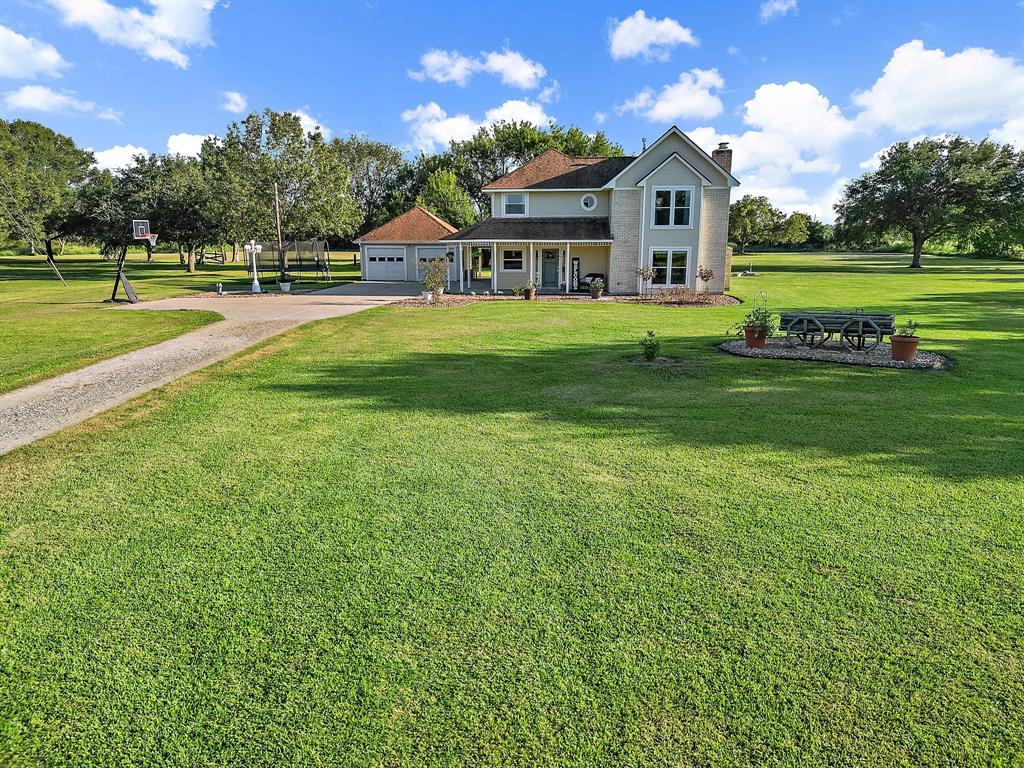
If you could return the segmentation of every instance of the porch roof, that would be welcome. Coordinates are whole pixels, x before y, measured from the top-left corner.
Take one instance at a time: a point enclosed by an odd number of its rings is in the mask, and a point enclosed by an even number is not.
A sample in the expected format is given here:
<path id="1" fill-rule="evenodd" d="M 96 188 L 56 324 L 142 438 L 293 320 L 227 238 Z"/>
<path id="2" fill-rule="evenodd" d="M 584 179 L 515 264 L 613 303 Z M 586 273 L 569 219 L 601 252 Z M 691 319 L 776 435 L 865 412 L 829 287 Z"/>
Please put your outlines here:
<path id="1" fill-rule="evenodd" d="M 612 240 L 608 217 L 536 217 L 532 218 L 491 218 L 452 234 L 443 236 L 442 241 L 455 241 L 492 242 L 496 241 L 543 242 L 608 242 Z"/>

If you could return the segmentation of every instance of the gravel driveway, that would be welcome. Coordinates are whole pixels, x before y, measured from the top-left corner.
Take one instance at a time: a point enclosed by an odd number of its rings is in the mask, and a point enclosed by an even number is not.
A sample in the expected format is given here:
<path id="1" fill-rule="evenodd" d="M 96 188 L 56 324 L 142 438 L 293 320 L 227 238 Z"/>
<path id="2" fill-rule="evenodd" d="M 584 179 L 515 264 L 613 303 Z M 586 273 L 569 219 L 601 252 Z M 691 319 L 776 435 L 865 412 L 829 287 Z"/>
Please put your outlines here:
<path id="1" fill-rule="evenodd" d="M 398 283 L 355 283 L 309 294 L 179 298 L 119 306 L 109 311 L 205 310 L 219 313 L 226 319 L 160 343 L 158 343 L 0 396 L 0 455 L 86 419 L 152 389 L 239 352 L 259 342 L 310 321 L 350 314 L 419 294 L 418 284 Z"/>

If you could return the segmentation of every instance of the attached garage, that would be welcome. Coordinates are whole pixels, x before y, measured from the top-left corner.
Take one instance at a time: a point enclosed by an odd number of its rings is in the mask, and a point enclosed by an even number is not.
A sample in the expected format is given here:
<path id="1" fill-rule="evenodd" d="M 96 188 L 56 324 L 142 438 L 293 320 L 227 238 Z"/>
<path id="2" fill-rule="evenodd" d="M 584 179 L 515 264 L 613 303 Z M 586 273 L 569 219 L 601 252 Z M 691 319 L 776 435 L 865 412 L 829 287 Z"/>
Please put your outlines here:
<path id="1" fill-rule="evenodd" d="M 456 232 L 456 228 L 417 205 L 411 210 L 358 238 L 356 242 L 360 247 L 362 279 L 370 281 L 418 281 L 421 277 L 420 265 L 425 259 L 444 258 L 453 248 L 439 242 L 440 238 Z M 453 260 L 449 267 L 450 280 L 458 282 L 458 266 Z"/>
<path id="2" fill-rule="evenodd" d="M 402 246 L 365 246 L 365 262 L 364 279 L 375 281 L 403 281 L 407 279 L 406 258 L 406 248 Z"/>

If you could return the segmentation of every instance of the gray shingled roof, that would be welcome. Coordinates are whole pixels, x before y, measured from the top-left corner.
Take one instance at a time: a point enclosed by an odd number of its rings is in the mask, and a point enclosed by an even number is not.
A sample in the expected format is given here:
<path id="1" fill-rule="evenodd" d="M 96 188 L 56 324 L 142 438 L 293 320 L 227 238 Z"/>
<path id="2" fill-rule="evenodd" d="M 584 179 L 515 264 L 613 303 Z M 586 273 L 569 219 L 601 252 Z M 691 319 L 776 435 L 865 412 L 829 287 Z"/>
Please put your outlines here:
<path id="1" fill-rule="evenodd" d="M 491 241 L 514 240 L 588 241 L 611 240 L 609 220 L 605 217 L 537 217 L 533 218 L 491 218 L 454 233 L 440 238 L 445 241 L 476 240 Z"/>

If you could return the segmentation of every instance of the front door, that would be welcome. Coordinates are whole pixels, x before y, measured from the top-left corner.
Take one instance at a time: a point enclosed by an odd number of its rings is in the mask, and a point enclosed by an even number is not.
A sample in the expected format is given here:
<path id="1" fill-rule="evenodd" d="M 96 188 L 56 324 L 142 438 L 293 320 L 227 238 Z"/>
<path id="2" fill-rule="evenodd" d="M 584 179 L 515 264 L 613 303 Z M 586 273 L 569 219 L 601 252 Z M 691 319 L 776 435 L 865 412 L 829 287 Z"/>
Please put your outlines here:
<path id="1" fill-rule="evenodd" d="M 545 288 L 553 288 L 557 289 L 559 285 L 559 250 L 545 249 L 542 252 L 541 286 Z"/>

